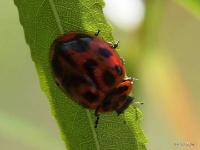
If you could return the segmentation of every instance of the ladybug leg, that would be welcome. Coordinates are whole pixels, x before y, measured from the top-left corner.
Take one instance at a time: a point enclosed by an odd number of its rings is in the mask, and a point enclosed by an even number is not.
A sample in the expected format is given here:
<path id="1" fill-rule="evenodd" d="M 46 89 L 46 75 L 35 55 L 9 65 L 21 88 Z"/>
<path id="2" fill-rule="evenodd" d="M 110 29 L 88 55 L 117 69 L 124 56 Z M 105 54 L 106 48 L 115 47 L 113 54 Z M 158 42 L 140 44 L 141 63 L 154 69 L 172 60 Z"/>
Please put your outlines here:
<path id="1" fill-rule="evenodd" d="M 99 122 L 100 113 L 98 112 L 98 108 L 96 108 L 95 113 L 96 119 L 95 123 L 95 127 L 96 129 Z"/>
<path id="2" fill-rule="evenodd" d="M 114 49 L 118 47 L 119 46 L 119 42 L 118 40 L 116 44 L 115 42 L 112 46 Z"/>
<path id="3" fill-rule="evenodd" d="M 125 64 L 125 59 L 121 57 L 120 58 L 122 63 Z"/>
<path id="4" fill-rule="evenodd" d="M 116 41 L 118 42 L 113 44 L 112 42 L 108 42 L 106 43 L 110 44 L 111 47 L 115 49 L 116 48 L 119 46 L 119 41 Z"/>
<path id="5" fill-rule="evenodd" d="M 60 86 L 58 82 L 59 81 L 55 81 L 56 85 L 59 87 Z"/>
<path id="6" fill-rule="evenodd" d="M 95 36 L 98 36 L 100 32 L 99 28 L 98 30 L 95 34 Z"/>

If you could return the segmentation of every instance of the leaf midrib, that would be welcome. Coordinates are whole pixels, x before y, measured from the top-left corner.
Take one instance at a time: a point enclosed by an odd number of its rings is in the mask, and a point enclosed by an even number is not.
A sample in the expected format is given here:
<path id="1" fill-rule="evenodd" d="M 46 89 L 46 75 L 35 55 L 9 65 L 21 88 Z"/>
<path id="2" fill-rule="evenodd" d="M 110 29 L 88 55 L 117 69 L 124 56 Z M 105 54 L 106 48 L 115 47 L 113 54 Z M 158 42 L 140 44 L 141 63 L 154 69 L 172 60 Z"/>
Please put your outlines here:
<path id="1" fill-rule="evenodd" d="M 64 30 L 61 23 L 60 18 L 58 14 L 57 10 L 55 6 L 55 4 L 53 0 L 49 0 L 49 3 L 54 16 L 56 21 L 56 23 L 58 27 L 60 33 L 63 34 L 64 34 Z M 97 136 L 97 134 L 94 128 L 94 124 L 93 124 L 91 115 L 89 111 L 89 110 L 86 109 L 86 113 L 89 121 L 90 127 L 91 128 L 93 137 L 95 142 L 96 148 L 96 150 L 100 150 L 100 147 L 99 142 Z"/>
<path id="2" fill-rule="evenodd" d="M 61 23 L 58 13 L 56 9 L 55 4 L 53 0 L 49 0 L 49 3 L 51 8 L 56 21 L 56 23 L 61 34 L 65 33 L 64 32 L 64 30 L 61 24 Z"/>
<path id="3" fill-rule="evenodd" d="M 87 108 L 86 110 L 87 116 L 89 121 L 90 127 L 92 131 L 93 136 L 95 141 L 96 149 L 99 150 L 100 150 L 100 146 L 99 143 L 96 132 L 94 128 L 94 125 L 92 119 L 91 114 Z"/>

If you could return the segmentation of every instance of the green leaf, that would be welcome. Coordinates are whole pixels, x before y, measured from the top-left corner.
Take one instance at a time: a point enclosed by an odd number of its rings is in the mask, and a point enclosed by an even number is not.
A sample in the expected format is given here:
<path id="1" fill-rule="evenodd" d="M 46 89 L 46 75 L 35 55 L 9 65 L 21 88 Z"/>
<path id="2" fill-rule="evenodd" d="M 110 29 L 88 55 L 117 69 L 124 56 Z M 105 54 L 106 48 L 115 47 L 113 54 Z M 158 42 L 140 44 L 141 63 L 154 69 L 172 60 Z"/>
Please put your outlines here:
<path id="1" fill-rule="evenodd" d="M 194 15 L 198 17 L 200 20 L 200 0 L 176 0 L 177 2 L 187 9 Z"/>
<path id="2" fill-rule="evenodd" d="M 99 28 L 101 31 L 100 35 L 107 41 L 113 41 L 111 30 L 111 28 L 106 21 L 103 14 L 102 8 L 104 4 L 102 0 L 42 0 L 44 1 L 36 0 L 15 0 L 15 3 L 19 11 L 20 21 L 24 29 L 26 40 L 29 45 L 31 50 L 32 58 L 35 63 L 40 80 L 42 89 L 46 94 L 48 96 L 52 112 L 58 123 L 62 133 L 63 140 L 65 141 L 67 149 L 76 150 L 82 149 L 85 150 L 141 150 L 146 149 L 144 144 L 146 140 L 140 127 L 141 112 L 134 106 L 131 106 L 126 112 L 123 119 L 123 116 L 118 117 L 115 113 L 101 115 L 100 122 L 97 129 L 94 128 L 94 111 L 86 109 L 71 100 L 56 86 L 51 74 L 49 62 L 49 48 L 53 40 L 59 35 L 70 31 L 95 33 Z M 124 118 L 127 122 L 127 125 L 123 123 Z"/>

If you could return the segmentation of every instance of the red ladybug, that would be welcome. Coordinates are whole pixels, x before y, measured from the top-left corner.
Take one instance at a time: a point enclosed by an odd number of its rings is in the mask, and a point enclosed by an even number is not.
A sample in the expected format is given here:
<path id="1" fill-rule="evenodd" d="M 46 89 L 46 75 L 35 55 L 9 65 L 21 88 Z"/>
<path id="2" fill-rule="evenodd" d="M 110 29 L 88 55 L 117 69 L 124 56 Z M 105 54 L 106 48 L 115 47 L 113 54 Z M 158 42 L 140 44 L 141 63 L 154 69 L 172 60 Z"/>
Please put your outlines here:
<path id="1" fill-rule="evenodd" d="M 110 112 L 115 111 L 120 114 L 128 107 L 133 100 L 129 95 L 131 91 L 133 82 L 131 78 L 125 78 L 125 68 L 122 60 L 119 56 L 115 49 L 119 45 L 117 44 L 113 45 L 109 43 L 98 37 L 99 31 L 95 35 L 91 35 L 87 33 L 71 32 L 63 35 L 57 38 L 53 43 L 51 47 L 50 57 L 50 61 L 54 77 L 57 84 L 67 95 L 71 96 L 73 100 L 85 107 L 92 109 L 95 109 L 95 115 L 97 118 L 95 127 L 97 127 L 100 112 Z"/>

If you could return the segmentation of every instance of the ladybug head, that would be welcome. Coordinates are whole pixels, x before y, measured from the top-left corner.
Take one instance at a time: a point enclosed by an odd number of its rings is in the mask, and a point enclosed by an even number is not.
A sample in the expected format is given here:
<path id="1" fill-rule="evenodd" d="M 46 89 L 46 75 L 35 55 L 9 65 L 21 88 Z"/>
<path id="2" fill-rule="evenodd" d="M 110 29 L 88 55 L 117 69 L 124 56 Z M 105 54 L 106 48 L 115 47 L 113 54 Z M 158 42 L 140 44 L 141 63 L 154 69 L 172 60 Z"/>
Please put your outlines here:
<path id="1" fill-rule="evenodd" d="M 120 114 L 130 105 L 134 98 L 130 96 L 129 95 L 132 89 L 132 85 L 133 83 L 132 79 L 126 79 L 128 80 L 124 80 L 117 88 L 114 95 L 112 96 L 115 96 L 116 99 L 113 99 L 113 100 L 115 104 L 113 107 L 114 110 L 119 114 Z"/>
<path id="2" fill-rule="evenodd" d="M 129 95 L 132 89 L 132 85 L 133 83 L 132 79 L 127 79 L 125 80 L 119 84 L 119 86 L 109 93 L 104 100 L 102 105 L 101 107 L 102 111 L 110 111 L 114 110 L 119 114 L 120 114 L 130 105 L 134 98 L 130 96 Z"/>

